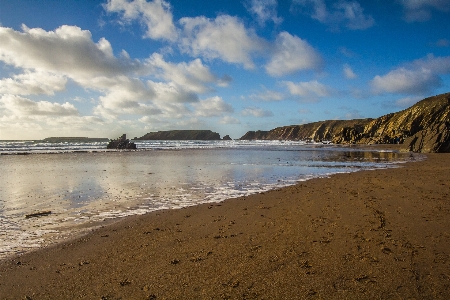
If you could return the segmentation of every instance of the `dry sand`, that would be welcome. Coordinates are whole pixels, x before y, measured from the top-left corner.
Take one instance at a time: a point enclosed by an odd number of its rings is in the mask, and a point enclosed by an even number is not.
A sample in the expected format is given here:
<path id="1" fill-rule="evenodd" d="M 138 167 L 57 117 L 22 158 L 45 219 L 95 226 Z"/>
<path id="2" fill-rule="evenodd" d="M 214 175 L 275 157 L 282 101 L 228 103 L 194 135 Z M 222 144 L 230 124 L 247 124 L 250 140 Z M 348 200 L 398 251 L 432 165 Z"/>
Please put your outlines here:
<path id="1" fill-rule="evenodd" d="M 204 205 L 178 210 L 167 210 L 136 217 L 131 217 L 99 229 L 79 239 L 0 262 L 0 299 L 310 299 L 450 299 L 450 154 L 430 154 L 425 161 L 405 164 L 400 168 L 335 175 L 329 178 L 311 180 L 291 187 L 242 198 L 229 200 L 218 204 Z"/>

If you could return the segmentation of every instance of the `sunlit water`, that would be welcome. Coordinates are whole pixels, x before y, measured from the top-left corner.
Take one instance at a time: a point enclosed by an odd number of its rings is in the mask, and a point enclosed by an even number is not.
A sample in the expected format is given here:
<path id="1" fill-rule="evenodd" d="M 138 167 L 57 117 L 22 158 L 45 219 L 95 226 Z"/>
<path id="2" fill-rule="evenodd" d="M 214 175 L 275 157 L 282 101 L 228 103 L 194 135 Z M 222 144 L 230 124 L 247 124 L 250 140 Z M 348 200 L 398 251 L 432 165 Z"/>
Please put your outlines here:
<path id="1" fill-rule="evenodd" d="M 28 150 L 5 146 L 0 143 L 0 154 L 31 154 L 27 155 L 0 155 L 0 259 L 12 254 L 21 253 L 55 242 L 79 232 L 102 224 L 106 220 L 163 209 L 175 209 L 202 203 L 217 202 L 230 198 L 247 195 L 293 184 L 310 178 L 328 176 L 336 173 L 390 167 L 397 163 L 411 159 L 409 154 L 400 154 L 395 152 L 363 151 L 347 147 L 309 145 L 299 142 L 268 142 L 220 141 L 208 142 L 142 141 L 137 143 L 139 151 L 106 151 L 104 144 L 90 145 L 54 145 L 47 147 L 40 145 L 34 148 L 27 143 Z M 51 215 L 34 218 L 24 218 L 28 214 L 51 210 Z"/>

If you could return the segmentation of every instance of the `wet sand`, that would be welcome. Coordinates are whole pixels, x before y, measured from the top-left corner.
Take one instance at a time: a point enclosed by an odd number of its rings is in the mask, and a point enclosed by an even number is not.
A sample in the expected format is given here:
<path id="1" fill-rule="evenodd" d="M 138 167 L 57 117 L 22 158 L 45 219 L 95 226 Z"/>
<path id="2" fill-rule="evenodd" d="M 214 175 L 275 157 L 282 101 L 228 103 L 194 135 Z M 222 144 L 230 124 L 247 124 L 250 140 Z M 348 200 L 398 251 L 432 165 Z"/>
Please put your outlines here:
<path id="1" fill-rule="evenodd" d="M 177 210 L 168 210 L 130 217 L 96 230 L 78 239 L 0 262 L 0 299 L 348 299 L 448 299 L 450 295 L 450 154 L 430 154 L 425 161 L 404 164 L 399 168 L 334 175 L 330 178 L 314 179 L 289 187 L 260 194 Z"/>

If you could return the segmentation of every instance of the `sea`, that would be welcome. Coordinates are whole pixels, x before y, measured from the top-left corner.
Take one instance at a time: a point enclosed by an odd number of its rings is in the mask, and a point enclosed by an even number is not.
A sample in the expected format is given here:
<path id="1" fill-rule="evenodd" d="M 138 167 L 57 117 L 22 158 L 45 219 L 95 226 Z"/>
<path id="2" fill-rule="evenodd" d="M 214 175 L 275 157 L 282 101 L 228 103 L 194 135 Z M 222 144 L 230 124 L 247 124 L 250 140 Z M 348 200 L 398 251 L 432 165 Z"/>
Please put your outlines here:
<path id="1" fill-rule="evenodd" d="M 0 141 L 0 260 L 59 242 L 127 216 L 141 214 L 164 209 L 176 209 L 204 203 L 216 203 L 224 200 L 280 188 L 313 178 L 330 176 L 334 174 L 354 172 L 362 170 L 398 167 L 404 162 L 422 159 L 416 155 L 368 147 L 360 148 L 352 146 L 328 145 L 298 141 L 250 141 L 233 140 L 229 141 L 135 141 L 138 150 L 126 151 L 106 150 L 107 142 L 63 142 L 45 143 L 41 141 Z"/>

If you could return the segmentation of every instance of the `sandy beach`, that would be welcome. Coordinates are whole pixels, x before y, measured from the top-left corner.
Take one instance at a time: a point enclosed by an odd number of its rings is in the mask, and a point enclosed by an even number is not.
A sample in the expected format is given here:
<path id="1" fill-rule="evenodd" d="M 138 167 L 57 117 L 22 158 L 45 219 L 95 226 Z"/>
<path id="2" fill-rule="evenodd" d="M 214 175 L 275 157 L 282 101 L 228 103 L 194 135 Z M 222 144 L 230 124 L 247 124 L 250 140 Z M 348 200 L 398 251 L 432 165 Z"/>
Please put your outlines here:
<path id="1" fill-rule="evenodd" d="M 450 185 L 449 176 L 450 154 L 429 154 L 424 161 L 403 164 L 398 168 L 333 175 L 329 178 L 314 179 L 289 187 L 255 195 L 176 210 L 167 210 L 127 218 L 95 230 L 83 237 L 0 262 L 0 299 L 448 299 L 450 295 Z"/>

